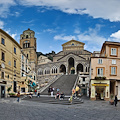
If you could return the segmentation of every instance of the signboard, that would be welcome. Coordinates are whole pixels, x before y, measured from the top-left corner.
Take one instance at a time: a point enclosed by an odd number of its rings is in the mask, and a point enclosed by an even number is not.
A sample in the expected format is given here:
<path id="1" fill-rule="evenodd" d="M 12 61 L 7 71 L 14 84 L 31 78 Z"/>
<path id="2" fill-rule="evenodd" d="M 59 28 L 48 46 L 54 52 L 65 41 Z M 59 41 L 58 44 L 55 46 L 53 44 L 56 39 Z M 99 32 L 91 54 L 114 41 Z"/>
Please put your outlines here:
<path id="1" fill-rule="evenodd" d="M 92 86 L 109 86 L 109 84 L 92 84 Z"/>

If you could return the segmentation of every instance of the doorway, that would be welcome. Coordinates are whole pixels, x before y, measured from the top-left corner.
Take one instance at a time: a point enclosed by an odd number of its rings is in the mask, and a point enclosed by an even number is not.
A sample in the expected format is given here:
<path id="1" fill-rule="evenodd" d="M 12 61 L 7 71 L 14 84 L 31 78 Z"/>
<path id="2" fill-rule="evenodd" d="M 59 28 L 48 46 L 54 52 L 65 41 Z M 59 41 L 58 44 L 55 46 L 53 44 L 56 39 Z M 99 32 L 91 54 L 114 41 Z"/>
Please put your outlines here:
<path id="1" fill-rule="evenodd" d="M 73 71 L 74 65 L 74 60 L 71 56 L 68 61 L 68 73 L 70 74 L 74 74 L 75 72 L 75 68 Z M 71 69 L 72 69 L 72 70 L 71 71 Z"/>
<path id="2" fill-rule="evenodd" d="M 96 100 L 104 100 L 105 96 L 105 87 L 96 87 Z"/>
<path id="3" fill-rule="evenodd" d="M 5 86 L 1 86 L 1 98 L 4 98 L 5 96 Z"/>

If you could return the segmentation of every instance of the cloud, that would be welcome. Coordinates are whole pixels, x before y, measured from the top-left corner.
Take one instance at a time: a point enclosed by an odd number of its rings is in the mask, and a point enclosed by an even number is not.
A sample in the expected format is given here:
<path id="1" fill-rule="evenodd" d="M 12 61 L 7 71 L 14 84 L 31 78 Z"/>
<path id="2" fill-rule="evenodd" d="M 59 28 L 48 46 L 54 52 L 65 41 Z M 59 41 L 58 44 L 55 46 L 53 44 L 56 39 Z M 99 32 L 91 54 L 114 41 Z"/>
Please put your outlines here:
<path id="1" fill-rule="evenodd" d="M 50 28 L 43 30 L 43 32 L 55 33 L 56 31 L 53 29 L 48 29 Z"/>
<path id="2" fill-rule="evenodd" d="M 76 39 L 76 37 L 71 35 L 67 36 L 65 36 L 62 34 L 60 35 L 59 35 L 54 36 L 55 41 L 56 40 L 61 40 L 68 41 L 74 39 Z"/>
<path id="3" fill-rule="evenodd" d="M 9 13 L 9 9 L 11 6 L 15 6 L 16 5 L 15 0 L 0 0 L 0 17 L 7 17 L 7 16 Z"/>
<path id="4" fill-rule="evenodd" d="M 9 34 L 11 37 L 15 39 L 17 35 L 16 33 L 11 34 L 11 30 L 9 29 L 4 31 Z"/>
<path id="5" fill-rule="evenodd" d="M 89 28 L 87 31 L 83 32 L 83 33 L 79 31 L 78 33 L 77 31 L 75 35 L 70 35 L 66 36 L 63 34 L 54 36 L 54 39 L 57 40 L 63 40 L 68 41 L 73 40 L 71 39 L 77 40 L 81 42 L 86 43 L 85 45 L 85 49 L 92 52 L 95 51 L 100 51 L 101 49 L 102 44 L 109 39 L 99 35 L 100 30 L 102 26 L 98 24 L 97 23 L 95 28 Z"/>
<path id="6" fill-rule="evenodd" d="M 0 27 L 2 30 L 4 26 L 4 22 L 0 20 Z"/>
<path id="7" fill-rule="evenodd" d="M 91 16 L 93 16 L 93 18 L 98 18 L 109 19 L 111 21 L 120 21 L 120 15 L 119 13 L 120 9 L 119 4 L 120 6 L 120 1 L 118 0 L 98 0 L 100 1 L 96 0 L 78 0 L 80 1 L 76 0 L 22 0 L 18 1 L 21 5 L 28 6 L 37 6 L 46 7 L 46 8 L 59 10 L 66 13 L 73 14 L 87 14 Z"/>
<path id="8" fill-rule="evenodd" d="M 29 23 L 27 24 L 32 23 L 35 21 L 33 20 L 31 20 L 29 21 L 20 21 L 23 23 Z"/>
<path id="9" fill-rule="evenodd" d="M 15 34 L 11 34 L 11 37 L 15 39 L 16 35 L 17 36 L 16 32 Z"/>
<path id="10" fill-rule="evenodd" d="M 120 39 L 120 30 L 119 30 L 116 32 L 111 34 L 110 37 L 117 38 L 115 39 Z"/>

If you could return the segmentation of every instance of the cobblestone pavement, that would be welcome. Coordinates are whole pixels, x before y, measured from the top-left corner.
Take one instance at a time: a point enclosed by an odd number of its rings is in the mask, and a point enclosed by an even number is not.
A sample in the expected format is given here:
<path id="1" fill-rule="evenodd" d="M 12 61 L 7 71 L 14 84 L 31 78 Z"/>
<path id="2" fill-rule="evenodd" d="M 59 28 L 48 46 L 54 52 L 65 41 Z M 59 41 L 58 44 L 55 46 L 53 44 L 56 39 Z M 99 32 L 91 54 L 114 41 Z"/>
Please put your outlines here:
<path id="1" fill-rule="evenodd" d="M 40 103 L 32 101 L 26 101 L 22 100 L 18 103 L 16 98 L 11 98 L 13 99 L 0 99 L 0 120 L 120 120 L 120 104 L 119 102 L 116 108 L 114 105 L 109 105 L 109 102 L 103 101 L 96 101 L 84 100 L 84 102 L 83 104 L 71 105 L 64 105 L 54 104 Z"/>

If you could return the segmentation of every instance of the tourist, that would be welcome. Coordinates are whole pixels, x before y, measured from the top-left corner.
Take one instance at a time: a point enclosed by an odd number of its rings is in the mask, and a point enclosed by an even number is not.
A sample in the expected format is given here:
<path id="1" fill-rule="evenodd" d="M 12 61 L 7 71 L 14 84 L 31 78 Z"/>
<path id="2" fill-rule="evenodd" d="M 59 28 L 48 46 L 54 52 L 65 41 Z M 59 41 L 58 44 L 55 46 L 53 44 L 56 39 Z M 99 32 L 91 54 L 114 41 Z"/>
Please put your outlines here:
<path id="1" fill-rule="evenodd" d="M 40 93 L 39 91 L 37 96 L 40 97 Z"/>
<path id="2" fill-rule="evenodd" d="M 60 93 L 58 91 L 56 95 L 55 94 L 55 99 L 61 98 L 60 97 Z"/>
<path id="3" fill-rule="evenodd" d="M 30 92 L 29 97 L 32 98 L 32 93 L 31 94 Z"/>
<path id="4" fill-rule="evenodd" d="M 60 94 L 60 100 L 63 100 L 65 96 L 63 92 Z"/>
<path id="5" fill-rule="evenodd" d="M 17 102 L 19 102 L 20 94 L 20 92 L 18 92 L 17 95 Z"/>
<path id="6" fill-rule="evenodd" d="M 53 97 L 53 89 L 52 86 L 50 92 L 51 90 L 51 97 Z"/>
<path id="7" fill-rule="evenodd" d="M 57 92 L 61 91 L 59 90 L 61 89 L 57 88 Z"/>
<path id="8" fill-rule="evenodd" d="M 118 102 L 117 95 L 115 95 L 115 101 L 114 99 L 115 107 L 117 106 L 117 100 Z"/>
<path id="9" fill-rule="evenodd" d="M 37 94 L 37 90 L 35 88 L 35 96 Z"/>

